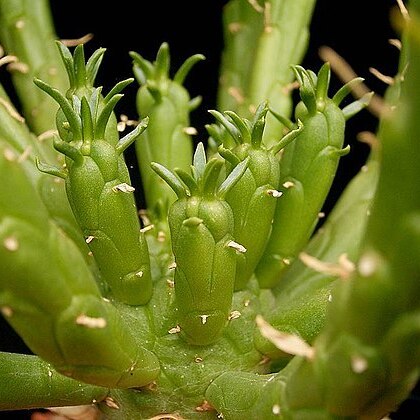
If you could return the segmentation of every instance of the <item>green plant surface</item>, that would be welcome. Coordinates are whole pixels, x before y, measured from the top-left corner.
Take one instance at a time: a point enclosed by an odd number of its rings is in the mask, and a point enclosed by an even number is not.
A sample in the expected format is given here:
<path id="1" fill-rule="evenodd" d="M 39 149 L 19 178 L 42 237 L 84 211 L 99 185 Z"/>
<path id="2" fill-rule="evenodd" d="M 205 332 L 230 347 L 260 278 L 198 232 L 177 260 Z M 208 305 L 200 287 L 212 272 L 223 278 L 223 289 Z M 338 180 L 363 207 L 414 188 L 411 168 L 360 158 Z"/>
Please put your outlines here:
<path id="1" fill-rule="evenodd" d="M 296 106 L 296 119 L 304 126 L 301 134 L 289 145 L 284 149 L 281 159 L 282 175 L 279 188 L 284 196 L 276 207 L 272 233 L 256 271 L 256 275 L 262 287 L 273 287 L 311 236 L 317 224 L 319 215 L 334 179 L 340 157 L 349 153 L 350 146 L 343 147 L 345 135 L 345 121 L 368 104 L 369 97 L 360 99 L 340 110 L 339 106 L 341 102 L 350 91 L 349 85 L 344 86 L 330 99 L 328 93 L 330 74 L 329 66 L 326 62 L 317 75 L 300 67 L 294 67 L 299 81 L 301 102 Z M 357 79 L 348 83 L 354 85 Z"/>
<path id="2" fill-rule="evenodd" d="M 243 118 L 231 111 L 226 111 L 224 115 L 215 110 L 210 111 L 219 122 L 219 126 L 208 126 L 208 132 L 213 133 L 212 138 L 219 143 L 218 152 L 227 162 L 227 172 L 233 171 L 240 163 L 248 159 L 248 168 L 237 184 L 227 193 L 226 200 L 233 211 L 234 219 L 234 238 L 247 250 L 238 258 L 235 279 L 235 289 L 239 290 L 245 288 L 262 256 L 271 232 L 272 223 L 278 199 L 283 194 L 276 189 L 280 181 L 280 165 L 277 155 L 281 149 L 298 137 L 303 127 L 299 126 L 280 139 L 269 148 L 265 147 L 262 141 L 263 134 L 266 127 L 266 119 L 268 108 L 266 103 L 262 103 L 255 112 L 252 122 Z"/>
<path id="3" fill-rule="evenodd" d="M 200 104 L 201 97 L 190 99 L 188 91 L 184 88 L 183 83 L 191 68 L 199 61 L 204 59 L 203 55 L 197 54 L 190 57 L 182 64 L 171 80 L 169 76 L 170 66 L 170 58 L 169 47 L 167 43 L 163 43 L 160 47 L 155 62 L 151 63 L 136 52 L 129 53 L 133 59 L 133 71 L 140 85 L 136 100 L 138 115 L 149 118 L 148 130 L 144 132 L 136 143 L 136 149 L 144 191 L 145 199 L 151 221 L 164 223 L 169 206 L 174 202 L 176 197 L 173 192 L 163 180 L 159 178 L 150 167 L 151 162 L 156 162 L 172 170 L 176 168 L 188 171 L 193 152 L 193 144 L 192 135 L 196 130 L 190 126 L 189 113 Z"/>
<path id="4" fill-rule="evenodd" d="M 350 80 L 329 97 L 330 63 L 311 71 L 300 64 L 307 45 L 314 1 L 228 1 L 223 11 L 225 44 L 220 67 L 219 104 L 209 112 L 206 141 L 193 142 L 189 115 L 200 99 L 192 99 L 183 82 L 202 55 L 188 57 L 171 78 L 169 45 L 162 42 L 153 63 L 132 50 L 132 71 L 139 84 L 134 109 L 139 118 L 125 136 L 120 133 L 115 111 L 133 77 L 117 83 L 106 93 L 95 81 L 106 49 L 98 48 L 86 61 L 84 45 L 69 47 L 55 39 L 48 3 L 0 0 L 0 39 L 7 53 L 3 62 L 27 63 L 30 71 L 12 80 L 23 116 L 2 87 L 0 97 L 0 313 L 33 354 L 0 352 L 0 410 L 47 408 L 68 418 L 105 419 L 383 419 L 407 398 L 420 376 L 419 272 L 420 226 L 419 141 L 420 1 L 412 0 L 408 11 L 402 6 L 391 18 L 402 40 L 399 71 L 382 102 L 378 129 L 367 160 L 346 187 L 319 228 L 319 218 L 342 157 L 350 149 L 344 146 L 347 120 L 368 105 L 373 93 L 349 101 L 347 97 L 362 79 Z M 140 209 L 124 152 L 131 146 L 136 153 L 146 208 Z M 295 105 L 287 85 L 298 84 Z M 36 67 L 57 70 L 52 79 Z"/>
<path id="5" fill-rule="evenodd" d="M 261 3 L 257 1 L 235 0 L 227 3 L 223 10 L 225 47 L 223 52 L 220 73 L 220 87 L 218 91 L 218 108 L 222 111 L 234 111 L 247 118 L 252 116 L 259 104 L 266 100 L 270 100 L 270 106 L 279 114 L 289 116 L 293 109 L 291 95 L 294 76 L 290 66 L 301 62 L 308 46 L 309 38 L 309 26 L 316 0 L 271 0 Z M 269 146 L 278 139 L 282 132 L 283 124 L 269 115 L 263 141 Z M 256 45 L 256 49 L 249 49 L 250 45 Z"/>
<path id="6" fill-rule="evenodd" d="M 0 5 L 0 19 L 1 43 L 12 58 L 9 68 L 11 70 L 14 86 L 19 96 L 24 116 L 33 132 L 38 135 L 55 127 L 54 115 L 58 108 L 55 103 L 41 92 L 33 89 L 33 77 L 39 77 L 55 86 L 61 90 L 67 89 L 67 82 L 62 62 L 53 41 L 56 37 L 48 0 L 41 0 L 34 2 L 30 0 L 14 0 L 10 1 L 2 1 Z"/>

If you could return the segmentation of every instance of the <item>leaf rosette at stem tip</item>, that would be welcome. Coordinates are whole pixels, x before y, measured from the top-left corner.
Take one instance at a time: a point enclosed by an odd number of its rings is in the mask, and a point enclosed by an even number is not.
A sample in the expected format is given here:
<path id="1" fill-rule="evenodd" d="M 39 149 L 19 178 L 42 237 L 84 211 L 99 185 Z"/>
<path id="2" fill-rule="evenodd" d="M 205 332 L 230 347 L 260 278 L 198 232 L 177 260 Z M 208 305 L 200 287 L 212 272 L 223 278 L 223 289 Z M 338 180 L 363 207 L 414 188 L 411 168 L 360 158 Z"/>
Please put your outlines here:
<path id="1" fill-rule="evenodd" d="M 371 92 L 341 109 L 340 105 L 344 98 L 350 93 L 353 86 L 364 81 L 360 78 L 356 78 L 346 84 L 336 92 L 332 98 L 327 97 L 330 80 L 330 66 L 326 62 L 317 74 L 300 66 L 293 67 L 300 86 L 299 91 L 301 100 L 297 105 L 295 111 L 295 119 L 302 122 L 303 128 L 295 140 L 286 146 L 282 152 L 280 160 L 281 174 L 279 188 L 283 195 L 277 203 L 271 234 L 264 252 L 255 272 L 261 287 L 266 288 L 274 287 L 302 249 L 307 243 L 316 227 L 323 205 L 332 185 L 338 166 L 340 157 L 349 153 L 350 145 L 343 148 L 346 121 L 369 104 Z M 289 128 L 294 128 L 296 124 L 271 110 L 269 111 Z"/>
<path id="2" fill-rule="evenodd" d="M 57 168 L 38 162 L 38 167 L 42 171 L 65 179 L 67 196 L 74 214 L 79 224 L 103 278 L 109 286 L 109 295 L 127 304 L 136 305 L 147 303 L 152 293 L 149 252 L 144 235 L 140 230 L 140 224 L 133 195 L 134 188 L 130 184 L 127 167 L 122 156 L 124 152 L 147 126 L 147 118 L 140 122 L 138 126 L 115 144 L 106 138 L 106 127 L 115 106 L 123 95 L 118 93 L 120 89 L 120 82 L 104 98 L 105 105 L 101 108 L 101 87 L 93 89 L 92 94 L 80 97 L 73 95 L 69 100 L 57 90 L 36 78 L 35 84 L 57 101 L 68 123 L 68 129 L 72 136 L 55 137 L 53 144 L 55 149 L 65 155 L 66 163 L 65 168 Z"/>
<path id="3" fill-rule="evenodd" d="M 174 286 L 178 313 L 178 324 L 181 335 L 190 344 L 207 345 L 216 341 L 228 321 L 228 317 L 231 310 L 236 268 L 236 253 L 246 252 L 245 248 L 234 240 L 234 218 L 231 208 L 225 200 L 225 196 L 244 174 L 248 164 L 248 158 L 242 162 L 220 183 L 220 176 L 223 166 L 223 160 L 215 157 L 207 161 L 203 143 L 199 143 L 195 152 L 190 173 L 177 168 L 172 172 L 158 163 L 152 162 L 152 169 L 168 183 L 178 197 L 169 210 L 169 224 L 172 240 L 172 248 L 175 258 Z"/>
<path id="4" fill-rule="evenodd" d="M 285 136 L 268 148 L 262 142 L 268 108 L 267 102 L 263 102 L 257 109 L 251 121 L 230 111 L 220 112 L 213 110 L 209 111 L 216 119 L 219 124 L 207 125 L 206 127 L 211 137 L 219 144 L 218 152 L 226 161 L 226 173 L 231 173 L 238 164 L 248 158 L 248 166 L 243 176 L 230 190 L 226 195 L 226 200 L 232 209 L 234 217 L 234 238 L 247 249 L 246 253 L 238 256 L 235 286 L 237 290 L 245 288 L 253 273 L 262 255 L 269 236 L 277 202 L 281 197 L 282 193 L 278 191 L 280 179 L 280 165 L 277 153 L 296 138 L 303 129 L 300 123 L 296 129 L 290 130 Z"/>
<path id="5" fill-rule="evenodd" d="M 95 81 L 106 50 L 105 48 L 100 48 L 94 51 L 90 58 L 85 62 L 84 44 L 80 44 L 75 47 L 72 55 L 69 48 L 60 41 L 55 41 L 65 67 L 69 82 L 69 88 L 64 96 L 72 102 L 74 96 L 81 100 L 84 97 L 88 98 L 95 93 Z M 63 140 L 70 141 L 74 134 L 70 128 L 70 123 L 67 119 L 63 110 L 60 106 L 56 116 L 56 123 L 60 136 Z M 99 91 L 98 108 L 99 113 L 115 95 L 119 93 L 128 85 L 134 81 L 133 77 L 117 83 L 105 97 Z M 117 127 L 117 120 L 114 113 L 110 112 L 105 131 L 105 137 L 108 142 L 112 144 L 117 144 L 119 137 Z"/>
<path id="6" fill-rule="evenodd" d="M 137 111 L 142 118 L 148 116 L 149 120 L 148 130 L 143 133 L 135 145 L 145 197 L 147 207 L 151 214 L 152 222 L 164 216 L 165 221 L 169 205 L 175 201 L 176 196 L 171 189 L 150 167 L 150 162 L 157 162 L 171 170 L 178 168 L 188 171 L 191 162 L 193 151 L 193 144 L 192 135 L 196 134 L 196 129 L 190 126 L 190 112 L 200 104 L 202 98 L 198 97 L 191 99 L 187 90 L 183 85 L 185 78 L 196 63 L 204 59 L 204 55 L 196 54 L 188 58 L 177 71 L 172 79 L 169 74 L 170 68 L 170 60 L 169 47 L 167 43 L 163 43 L 159 48 L 156 59 L 153 63 L 147 60 L 135 52 L 129 53 L 133 59 L 133 72 L 140 86 L 137 93 Z"/>

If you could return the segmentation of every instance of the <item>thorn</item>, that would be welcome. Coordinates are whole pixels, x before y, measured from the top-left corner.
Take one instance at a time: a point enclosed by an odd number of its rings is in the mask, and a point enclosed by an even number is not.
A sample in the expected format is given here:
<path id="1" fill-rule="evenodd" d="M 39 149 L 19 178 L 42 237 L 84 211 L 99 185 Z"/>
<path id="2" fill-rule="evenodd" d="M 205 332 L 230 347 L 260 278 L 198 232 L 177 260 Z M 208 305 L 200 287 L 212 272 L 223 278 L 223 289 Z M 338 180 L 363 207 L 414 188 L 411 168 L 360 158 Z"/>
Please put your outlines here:
<path id="1" fill-rule="evenodd" d="M 281 409 L 279 404 L 274 404 L 272 408 L 272 413 L 275 415 L 280 415 Z"/>
<path id="2" fill-rule="evenodd" d="M 369 277 L 373 275 L 377 270 L 380 263 L 380 260 L 378 256 L 374 253 L 370 252 L 371 253 L 366 253 L 360 257 L 358 264 L 358 271 L 361 276 L 365 277 Z"/>
<path id="3" fill-rule="evenodd" d="M 145 386 L 144 385 L 144 389 L 146 389 L 150 391 L 156 391 L 158 387 L 156 381 L 153 381 L 151 382 Z"/>
<path id="4" fill-rule="evenodd" d="M 7 70 L 10 71 L 17 71 L 23 74 L 27 74 L 29 72 L 29 68 L 28 64 L 24 63 L 19 61 L 20 62 L 13 62 L 7 65 Z"/>
<path id="5" fill-rule="evenodd" d="M 338 263 L 325 262 L 318 259 L 302 251 L 299 255 L 300 260 L 308 267 L 312 269 L 317 272 L 345 279 L 349 278 L 354 271 L 355 267 L 354 263 L 350 261 L 345 253 L 340 255 L 338 259 Z"/>
<path id="6" fill-rule="evenodd" d="M 196 227 L 203 223 L 203 219 L 199 218 L 195 216 L 193 216 L 186 219 L 182 222 L 183 226 L 192 227 Z"/>
<path id="7" fill-rule="evenodd" d="M 263 355 L 261 359 L 258 364 L 259 365 L 264 365 L 268 364 L 271 360 L 267 355 Z"/>
<path id="8" fill-rule="evenodd" d="M 155 226 L 154 224 L 150 224 L 146 226 L 145 226 L 142 228 L 140 230 L 141 233 L 145 233 L 153 229 Z"/>
<path id="9" fill-rule="evenodd" d="M 77 45 L 84 44 L 88 42 L 93 38 L 93 34 L 91 33 L 89 33 L 79 38 L 73 39 L 62 39 L 59 41 L 65 45 L 65 46 L 70 47 L 76 47 Z"/>
<path id="10" fill-rule="evenodd" d="M 85 240 L 86 243 L 88 244 L 92 242 L 95 237 L 93 235 L 89 235 Z"/>
<path id="11" fill-rule="evenodd" d="M 319 212 L 318 215 L 319 220 L 320 219 L 325 217 L 326 213 L 325 215 L 325 212 Z"/>
<path id="12" fill-rule="evenodd" d="M 379 147 L 380 143 L 380 142 L 377 136 L 373 133 L 369 131 L 363 131 L 357 134 L 357 140 L 364 143 L 368 145 L 373 149 Z"/>
<path id="13" fill-rule="evenodd" d="M 265 2 L 264 5 L 264 32 L 267 33 L 271 33 L 273 29 L 271 22 L 271 6 L 272 6 L 270 2 Z"/>
<path id="14" fill-rule="evenodd" d="M 16 155 L 14 151 L 8 148 L 5 148 L 3 152 L 3 155 L 6 160 L 10 162 L 12 162 L 16 160 Z"/>
<path id="15" fill-rule="evenodd" d="M 388 41 L 390 45 L 391 45 L 395 47 L 400 51 L 401 51 L 402 47 L 402 42 L 398 39 L 389 39 Z"/>
<path id="16" fill-rule="evenodd" d="M 125 193 L 130 193 L 136 190 L 135 189 L 135 188 L 130 185 L 126 183 L 122 183 L 112 187 L 112 191 L 117 192 L 119 191 Z"/>
<path id="17" fill-rule="evenodd" d="M 246 252 L 246 248 L 242 245 L 234 241 L 229 241 L 227 244 L 227 246 L 234 249 L 238 252 L 240 253 L 244 253 Z"/>
<path id="18" fill-rule="evenodd" d="M 167 332 L 170 334 L 176 334 L 180 332 L 181 330 L 180 326 L 178 325 L 172 328 Z"/>
<path id="19" fill-rule="evenodd" d="M 395 82 L 394 78 L 390 76 L 387 76 L 380 72 L 380 71 L 373 67 L 369 67 L 369 70 L 371 74 L 372 74 L 381 81 L 388 85 L 393 85 Z"/>
<path id="20" fill-rule="evenodd" d="M 249 112 L 253 115 L 254 115 L 257 109 L 257 108 L 254 104 L 250 104 L 248 107 Z"/>
<path id="21" fill-rule="evenodd" d="M 58 135 L 58 131 L 54 129 L 50 129 L 38 135 L 37 138 L 40 142 L 42 142 L 47 139 L 50 138 L 54 137 L 54 135 Z"/>
<path id="22" fill-rule="evenodd" d="M 239 32 L 242 29 L 243 25 L 242 23 L 238 22 L 232 22 L 228 24 L 228 31 L 233 34 L 235 34 Z"/>
<path id="23" fill-rule="evenodd" d="M 182 130 L 185 134 L 190 135 L 197 135 L 198 133 L 197 129 L 194 127 L 184 127 Z"/>
<path id="24" fill-rule="evenodd" d="M 15 25 L 16 29 L 23 29 L 25 25 L 25 21 L 22 19 L 20 19 L 16 21 Z"/>
<path id="25" fill-rule="evenodd" d="M 140 209 L 138 212 L 138 214 L 144 226 L 147 226 L 152 224 L 150 219 L 149 219 L 147 210 L 145 209 Z"/>
<path id="26" fill-rule="evenodd" d="M 257 325 L 263 337 L 267 339 L 283 352 L 294 355 L 303 356 L 310 360 L 314 358 L 315 354 L 314 348 L 312 347 L 298 335 L 279 331 L 273 327 L 267 322 L 264 319 L 261 315 L 257 315 L 256 320 Z"/>
<path id="27" fill-rule="evenodd" d="M 365 372 L 368 368 L 368 361 L 363 357 L 355 355 L 351 357 L 351 368 L 354 373 L 358 373 L 359 374 Z"/>
<path id="28" fill-rule="evenodd" d="M 248 0 L 248 3 L 259 13 L 263 13 L 264 11 L 264 7 L 263 7 L 259 4 L 257 0 Z"/>
<path id="29" fill-rule="evenodd" d="M 15 109 L 11 103 L 2 98 L 0 98 L 0 104 L 2 104 L 11 117 L 15 119 L 19 122 L 23 123 L 26 121 L 25 120 Z"/>
<path id="30" fill-rule="evenodd" d="M 203 400 L 203 401 L 199 406 L 195 407 L 195 410 L 198 412 L 204 412 L 213 411 L 214 409 L 212 405 L 206 400 Z"/>
<path id="31" fill-rule="evenodd" d="M 17 238 L 13 236 L 8 236 L 10 237 L 6 237 L 3 242 L 4 247 L 9 251 L 14 252 L 18 250 L 19 248 L 19 243 Z"/>
<path id="32" fill-rule="evenodd" d="M 227 89 L 228 94 L 232 96 L 235 101 L 240 105 L 244 103 L 245 99 L 245 98 L 241 89 L 237 87 L 233 87 L 233 86 Z"/>
<path id="33" fill-rule="evenodd" d="M 236 310 L 233 311 L 229 314 L 228 319 L 230 321 L 236 319 L 238 319 L 242 315 L 240 311 Z"/>
<path id="34" fill-rule="evenodd" d="M 109 396 L 107 397 L 106 397 L 104 401 L 105 403 L 109 408 L 118 409 L 120 408 L 116 401 L 111 397 Z"/>
<path id="35" fill-rule="evenodd" d="M 288 189 L 295 186 L 295 184 L 291 181 L 287 181 L 283 183 L 282 186 L 287 189 Z"/>
<path id="36" fill-rule="evenodd" d="M 169 270 L 175 269 L 177 265 L 176 262 L 172 262 L 168 267 Z"/>
<path id="37" fill-rule="evenodd" d="M 274 198 L 278 198 L 282 196 L 283 194 L 283 192 L 273 189 L 269 189 L 266 191 L 268 195 L 272 196 Z"/>
<path id="38" fill-rule="evenodd" d="M 408 10 L 404 4 L 402 0 L 396 0 L 399 8 L 402 15 L 405 20 L 409 20 L 410 18 Z"/>
<path id="39" fill-rule="evenodd" d="M 202 315 L 198 316 L 201 318 L 201 321 L 203 325 L 207 323 L 207 318 L 210 316 L 208 315 Z"/>
<path id="40" fill-rule="evenodd" d="M 7 306 L 2 306 L 0 309 L 1 314 L 6 318 L 10 318 L 13 314 L 13 311 L 11 307 Z"/>
<path id="41" fill-rule="evenodd" d="M 143 277 L 144 273 L 141 269 L 140 271 L 139 271 L 134 275 L 140 278 Z"/>
<path id="42" fill-rule="evenodd" d="M 88 316 L 84 314 L 80 314 L 76 319 L 76 324 L 79 325 L 94 329 L 101 329 L 106 327 L 107 323 L 106 319 L 105 319 L 101 317 L 97 318 Z"/>
<path id="43" fill-rule="evenodd" d="M 5 55 L 7 56 L 2 56 L 0 59 L 0 67 L 4 65 L 11 64 L 9 63 L 14 63 L 19 61 L 17 56 L 11 55 Z"/>
<path id="44" fill-rule="evenodd" d="M 166 233 L 163 231 L 159 231 L 157 235 L 157 238 L 158 242 L 165 242 L 166 238 Z"/>

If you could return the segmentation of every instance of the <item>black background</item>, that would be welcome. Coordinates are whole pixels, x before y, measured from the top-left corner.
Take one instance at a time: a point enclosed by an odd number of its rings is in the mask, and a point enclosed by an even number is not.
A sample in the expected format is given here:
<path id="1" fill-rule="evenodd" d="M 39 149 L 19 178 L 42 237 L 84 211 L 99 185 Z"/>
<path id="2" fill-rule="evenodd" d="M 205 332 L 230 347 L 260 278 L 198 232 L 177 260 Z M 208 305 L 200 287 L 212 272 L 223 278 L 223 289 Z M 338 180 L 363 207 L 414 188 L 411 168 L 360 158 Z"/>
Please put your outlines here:
<path id="1" fill-rule="evenodd" d="M 170 47 L 173 69 L 177 69 L 187 57 L 198 52 L 206 55 L 206 60 L 196 65 L 187 78 L 185 84 L 192 96 L 201 95 L 203 99 L 202 104 L 191 116 L 192 124 L 199 131 L 195 141 L 206 141 L 205 124 L 212 121 L 207 111 L 216 107 L 216 92 L 221 51 L 223 43 L 221 13 L 226 0 L 193 0 L 158 2 L 121 0 L 116 2 L 68 0 L 50 0 L 57 33 L 60 38 L 77 38 L 87 33 L 93 33 L 94 37 L 86 46 L 87 57 L 98 47 L 106 47 L 107 51 L 96 82 L 104 87 L 105 93 L 118 81 L 132 76 L 129 51 L 137 51 L 149 60 L 153 60 L 161 43 L 167 41 Z M 385 74 L 394 75 L 397 68 L 398 52 L 387 40 L 397 36 L 389 24 L 389 11 L 396 4 L 395 0 L 354 0 L 350 1 L 318 0 L 312 21 L 310 44 L 303 65 L 317 72 L 322 63 L 318 55 L 319 47 L 325 45 L 333 48 L 350 63 L 358 75 L 364 77 L 368 86 L 379 94 L 383 94 L 386 86 L 369 73 L 369 67 L 375 67 Z M 346 143 L 351 144 L 352 152 L 341 160 L 337 178 L 325 207 L 326 212 L 330 209 L 339 193 L 364 162 L 368 152 L 368 147 L 356 140 L 357 133 L 366 130 L 375 131 L 378 121 L 366 110 L 348 121 Z M 0 317 L 0 350 L 29 352 L 23 344 Z M 137 85 L 134 83 L 126 89 L 124 99 L 118 104 L 117 113 L 124 113 L 130 118 L 137 118 L 134 101 Z M 393 415 L 393 419 L 413 419 L 418 417 L 413 410 L 414 402 L 410 401 L 403 404 L 398 413 Z M 29 418 L 29 412 L 15 412 L 13 417 L 23 419 Z M 341 84 L 333 75 L 331 90 L 333 93 Z M 128 153 L 127 158 L 136 172 L 136 162 L 132 153 Z M 139 178 L 133 172 L 133 184 L 141 191 Z M 2 412 L 0 419 L 12 418 L 13 414 Z"/>

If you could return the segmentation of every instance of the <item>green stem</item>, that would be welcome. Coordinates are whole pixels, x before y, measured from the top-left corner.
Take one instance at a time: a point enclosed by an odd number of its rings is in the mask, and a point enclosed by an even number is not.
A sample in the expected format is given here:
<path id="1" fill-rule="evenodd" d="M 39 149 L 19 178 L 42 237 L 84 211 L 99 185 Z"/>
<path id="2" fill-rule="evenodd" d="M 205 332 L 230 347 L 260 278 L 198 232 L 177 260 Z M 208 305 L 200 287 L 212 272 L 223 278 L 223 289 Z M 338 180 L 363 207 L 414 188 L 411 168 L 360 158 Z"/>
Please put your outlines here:
<path id="1" fill-rule="evenodd" d="M 54 29 L 48 0 L 0 0 L 0 41 L 6 49 L 7 54 L 16 56 L 18 61 L 9 65 L 12 75 L 12 81 L 22 106 L 24 116 L 32 130 L 37 134 L 55 128 L 55 115 L 58 108 L 54 101 L 36 88 L 33 83 L 34 77 L 38 77 L 62 91 L 66 91 L 68 86 L 67 77 L 54 41 L 56 37 Z"/>
<path id="2" fill-rule="evenodd" d="M 218 96 L 218 108 L 222 110 L 230 109 L 236 111 L 244 117 L 249 117 L 261 102 L 268 100 L 272 109 L 282 115 L 289 116 L 292 110 L 291 93 L 289 86 L 293 81 L 294 76 L 290 66 L 300 63 L 306 51 L 309 37 L 308 28 L 316 0 L 288 0 L 284 1 L 274 0 L 267 1 L 262 5 L 258 2 L 250 2 L 242 0 L 231 0 L 225 7 L 224 15 L 225 41 L 225 49 L 222 56 L 221 75 Z M 267 118 L 267 127 L 264 134 L 264 142 L 268 147 L 281 136 L 283 126 L 272 115 Z M 249 48 L 250 44 L 257 48 Z"/>
<path id="3" fill-rule="evenodd" d="M 108 395 L 108 389 L 106 388 L 85 384 L 57 373 L 52 366 L 36 356 L 0 352 L 0 364 L 2 367 L 0 371 L 0 410 L 13 410 L 17 407 L 24 409 L 65 406 L 90 404 L 101 401 Z"/>

